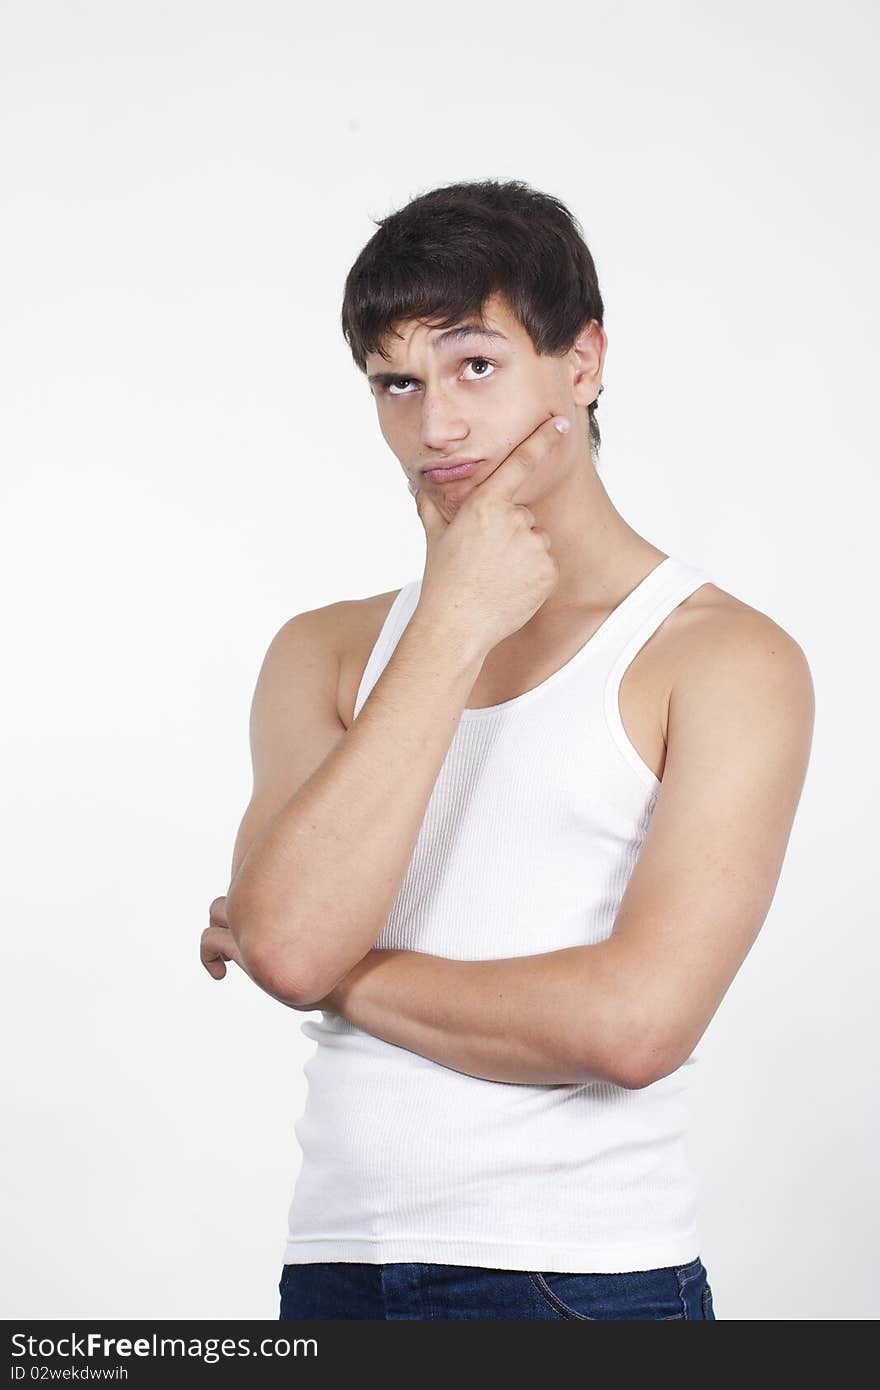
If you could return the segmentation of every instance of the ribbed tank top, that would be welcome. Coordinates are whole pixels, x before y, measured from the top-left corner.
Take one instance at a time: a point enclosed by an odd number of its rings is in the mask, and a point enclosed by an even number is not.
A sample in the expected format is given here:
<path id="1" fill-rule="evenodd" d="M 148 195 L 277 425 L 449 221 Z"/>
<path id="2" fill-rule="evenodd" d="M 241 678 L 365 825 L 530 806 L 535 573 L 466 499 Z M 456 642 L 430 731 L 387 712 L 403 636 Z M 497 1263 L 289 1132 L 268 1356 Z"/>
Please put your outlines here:
<path id="1" fill-rule="evenodd" d="M 638 1090 L 602 1081 L 580 1084 L 514 1084 L 474 1077 L 377 1038 L 333 1013 L 303 1020 L 300 1031 L 318 1045 L 306 1062 L 307 1104 L 293 1128 L 303 1156 L 290 1205 L 285 1261 L 429 1262 L 536 1271 L 621 1272 L 683 1264 L 700 1254 L 694 1178 L 686 1154 L 686 1075 L 696 1052 L 672 1074 Z M 629 663 L 672 610 L 710 576 L 668 555 L 626 597 L 570 660 L 536 687 L 499 705 L 464 710 L 436 780 L 399 893 L 375 945 L 465 959 L 496 959 L 551 951 L 606 940 L 649 824 L 660 783 L 629 740 L 619 714 L 618 689 Z M 353 713 L 356 718 L 416 609 L 421 579 L 406 584 L 395 597 L 363 673 Z"/>

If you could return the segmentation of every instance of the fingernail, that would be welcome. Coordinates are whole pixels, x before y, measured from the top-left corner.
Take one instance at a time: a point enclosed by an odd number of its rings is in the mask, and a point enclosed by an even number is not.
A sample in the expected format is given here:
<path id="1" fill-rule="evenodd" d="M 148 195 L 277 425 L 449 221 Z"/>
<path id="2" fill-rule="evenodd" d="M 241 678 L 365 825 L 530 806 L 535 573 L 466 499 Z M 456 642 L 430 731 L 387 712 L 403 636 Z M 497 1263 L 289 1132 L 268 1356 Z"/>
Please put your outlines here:
<path id="1" fill-rule="evenodd" d="M 570 421 L 565 417 L 560 415 L 554 422 L 555 428 L 561 433 L 566 433 L 570 428 Z"/>

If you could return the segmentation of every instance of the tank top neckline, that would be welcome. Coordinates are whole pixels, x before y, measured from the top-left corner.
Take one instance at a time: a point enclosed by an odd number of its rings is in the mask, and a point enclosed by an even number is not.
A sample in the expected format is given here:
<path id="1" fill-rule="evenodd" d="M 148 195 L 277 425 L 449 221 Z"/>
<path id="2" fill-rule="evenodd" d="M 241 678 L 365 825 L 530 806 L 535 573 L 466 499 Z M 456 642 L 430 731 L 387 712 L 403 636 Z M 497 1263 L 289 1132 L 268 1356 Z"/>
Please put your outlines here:
<path id="1" fill-rule="evenodd" d="M 640 599 L 680 563 L 672 555 L 666 555 L 624 598 L 603 620 L 599 626 L 565 663 L 534 687 L 510 699 L 487 706 L 461 709 L 461 722 L 473 722 L 522 707 L 538 698 L 577 669 L 612 632 Z M 411 595 L 417 594 L 422 580 L 416 579 L 408 587 Z"/>

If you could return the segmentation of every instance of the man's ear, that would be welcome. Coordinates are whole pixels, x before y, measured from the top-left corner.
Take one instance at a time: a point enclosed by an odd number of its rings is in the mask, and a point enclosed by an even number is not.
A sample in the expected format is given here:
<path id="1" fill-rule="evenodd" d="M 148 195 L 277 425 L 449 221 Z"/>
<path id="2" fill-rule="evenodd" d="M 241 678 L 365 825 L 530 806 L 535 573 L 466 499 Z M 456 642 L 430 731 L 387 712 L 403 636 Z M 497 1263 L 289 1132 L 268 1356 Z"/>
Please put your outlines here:
<path id="1" fill-rule="evenodd" d="M 572 394 L 576 404 L 588 406 L 597 399 L 602 383 L 602 376 L 607 345 L 607 336 L 602 326 L 595 320 L 589 320 L 584 326 L 569 351 L 568 358 L 571 371 Z"/>

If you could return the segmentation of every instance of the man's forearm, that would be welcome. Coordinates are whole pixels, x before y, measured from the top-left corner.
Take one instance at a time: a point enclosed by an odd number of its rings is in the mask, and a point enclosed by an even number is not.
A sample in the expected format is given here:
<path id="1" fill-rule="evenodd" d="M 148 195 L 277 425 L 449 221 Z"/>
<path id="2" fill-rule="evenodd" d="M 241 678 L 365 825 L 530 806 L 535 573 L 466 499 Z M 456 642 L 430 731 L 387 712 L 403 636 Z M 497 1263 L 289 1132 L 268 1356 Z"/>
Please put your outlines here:
<path id="1" fill-rule="evenodd" d="M 358 716 L 327 757 L 248 850 L 227 893 L 229 927 L 257 979 L 274 994 L 294 999 L 317 997 L 338 982 L 375 942 L 399 891 L 438 774 L 486 654 L 462 625 L 453 631 L 417 609 Z"/>
<path id="2" fill-rule="evenodd" d="M 372 949 L 327 996 L 311 1006 L 338 1013 L 374 1036 L 467 1074 L 495 1081 L 535 1084 L 563 1084 L 607 1080 L 636 1085 L 645 1048 L 629 1018 L 625 973 L 617 943 L 613 938 L 592 946 L 574 947 L 530 956 L 492 960 L 460 961 L 413 951 Z"/>

